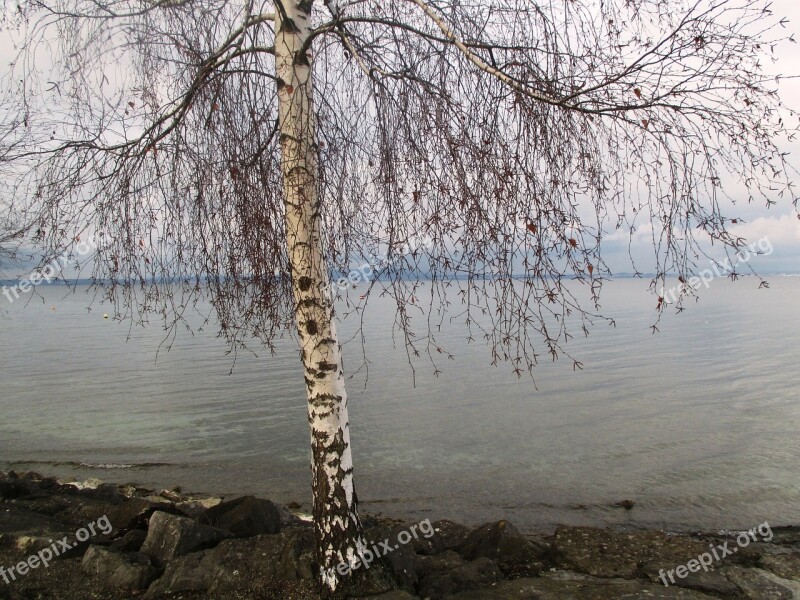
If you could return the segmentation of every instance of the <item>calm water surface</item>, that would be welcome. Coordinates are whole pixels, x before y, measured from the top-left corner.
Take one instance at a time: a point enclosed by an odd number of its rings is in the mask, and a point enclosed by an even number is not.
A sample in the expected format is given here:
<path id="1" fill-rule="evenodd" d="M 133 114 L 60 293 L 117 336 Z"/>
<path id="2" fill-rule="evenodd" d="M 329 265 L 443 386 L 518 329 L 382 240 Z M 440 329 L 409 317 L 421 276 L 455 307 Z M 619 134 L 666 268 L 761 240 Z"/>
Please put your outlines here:
<path id="1" fill-rule="evenodd" d="M 443 373 L 434 378 L 430 365 L 419 363 L 414 387 L 403 349 L 393 347 L 389 302 L 373 298 L 366 343 L 371 365 L 367 384 L 360 373 L 350 382 L 352 431 L 359 496 L 366 510 L 410 518 L 450 518 L 474 523 L 503 517 L 526 529 L 550 529 L 558 523 L 655 525 L 676 528 L 743 528 L 768 520 L 772 524 L 800 523 L 800 368 L 798 359 L 800 278 L 775 277 L 769 290 L 757 290 L 755 280 L 718 280 L 685 313 L 666 317 L 657 336 L 650 333 L 655 304 L 644 281 L 620 280 L 608 284 L 603 291 L 604 312 L 617 321 L 617 327 L 596 326 L 589 337 L 572 341 L 569 350 L 586 368 L 574 374 L 570 361 L 544 362 L 536 371 L 536 384 L 489 365 L 489 353 L 482 344 L 465 344 L 465 329 L 453 325 L 439 340 L 456 358 L 442 363 Z M 180 335 L 171 351 L 155 354 L 165 334 L 156 327 L 138 330 L 103 318 L 104 307 L 91 304 L 84 290 L 69 296 L 63 287 L 42 287 L 27 306 L 0 298 L 0 373 L 0 466 L 80 478 L 93 477 L 226 495 L 250 493 L 309 505 L 308 437 L 301 368 L 292 338 L 279 342 L 276 355 L 239 355 L 231 375 L 232 360 L 213 332 Z M 344 346 L 348 363 L 359 364 L 360 341 Z M 632 512 L 609 506 L 625 498 L 637 502 Z M 355 324 L 344 321 L 343 332 L 352 332 Z"/>

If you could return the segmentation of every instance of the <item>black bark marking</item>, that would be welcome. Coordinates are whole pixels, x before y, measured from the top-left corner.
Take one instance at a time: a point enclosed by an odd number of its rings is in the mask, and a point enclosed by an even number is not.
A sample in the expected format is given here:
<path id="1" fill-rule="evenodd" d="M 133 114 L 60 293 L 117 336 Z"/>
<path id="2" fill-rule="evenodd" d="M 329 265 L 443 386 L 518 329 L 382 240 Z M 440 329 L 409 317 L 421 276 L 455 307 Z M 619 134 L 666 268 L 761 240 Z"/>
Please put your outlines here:
<path id="1" fill-rule="evenodd" d="M 312 285 L 312 281 L 310 277 L 306 276 L 301 276 L 298 281 L 298 286 L 301 291 L 308 291 Z"/>
<path id="2" fill-rule="evenodd" d="M 337 405 L 342 402 L 342 397 L 337 395 L 325 393 L 321 393 L 312 397 L 307 401 L 315 407 L 333 407 Z"/>
<path id="3" fill-rule="evenodd" d="M 346 560 L 346 553 L 354 540 L 363 541 L 364 535 L 355 503 L 350 504 L 343 484 L 351 474 L 351 469 L 341 469 L 341 456 L 347 447 L 343 431 L 339 430 L 332 439 L 314 434 L 312 443 L 313 465 L 315 490 L 313 511 L 316 537 L 317 564 L 324 565 L 331 562 L 321 553 L 322 549 L 332 548 L 336 557 L 340 560 Z M 335 475 L 329 481 L 325 473 L 325 465 L 336 467 Z M 352 575 L 343 579 L 352 580 Z"/>
<path id="4" fill-rule="evenodd" d="M 324 337 L 319 340 L 315 346 L 315 349 L 318 349 L 319 347 L 324 345 L 329 346 L 336 343 L 341 352 L 341 347 L 335 339 L 328 337 Z"/>
<path id="5" fill-rule="evenodd" d="M 315 410 L 313 413 L 313 418 L 309 415 L 309 424 L 313 427 L 315 421 L 319 419 L 326 420 L 334 414 L 334 409 L 329 409 L 331 410 L 323 411 Z"/>
<path id="6" fill-rule="evenodd" d="M 318 332 L 318 327 L 316 321 L 312 320 L 310 320 L 306 322 L 306 330 L 309 335 L 316 335 Z"/>
<path id="7" fill-rule="evenodd" d="M 331 568 L 340 562 L 347 561 L 348 551 L 353 551 L 358 543 L 366 544 L 364 532 L 358 513 L 358 503 L 352 478 L 352 468 L 342 469 L 341 457 L 347 446 L 344 440 L 344 433 L 341 429 L 331 438 L 318 432 L 312 433 L 312 475 L 314 490 L 314 503 L 313 507 L 316 563 Z M 384 559 L 379 559 L 368 569 L 352 571 L 343 577 L 337 576 L 343 589 L 358 591 L 362 589 L 374 591 L 376 584 L 380 587 L 391 587 L 392 579 Z M 346 480 L 352 488 L 352 496 L 349 504 L 344 485 Z M 329 480 L 326 472 L 326 464 L 337 468 Z M 332 551 L 333 560 L 325 555 L 329 547 Z"/>
<path id="8" fill-rule="evenodd" d="M 296 53 L 294 60 L 295 65 L 300 66 L 307 67 L 311 65 L 305 52 L 300 51 Z"/>
<path id="9" fill-rule="evenodd" d="M 287 33 L 298 33 L 300 30 L 295 23 L 294 20 L 283 14 L 282 23 L 281 22 L 280 32 Z"/>

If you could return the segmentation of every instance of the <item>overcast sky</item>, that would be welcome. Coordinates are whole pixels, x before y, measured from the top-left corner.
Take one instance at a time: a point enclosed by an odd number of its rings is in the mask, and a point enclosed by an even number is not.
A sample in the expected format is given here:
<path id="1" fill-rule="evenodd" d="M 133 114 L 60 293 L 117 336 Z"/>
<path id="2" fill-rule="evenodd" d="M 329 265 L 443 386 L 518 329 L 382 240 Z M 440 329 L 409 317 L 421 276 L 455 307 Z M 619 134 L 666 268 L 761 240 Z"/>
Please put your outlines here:
<path id="1" fill-rule="evenodd" d="M 744 223 L 737 226 L 731 226 L 731 230 L 751 243 L 768 238 L 772 252 L 768 255 L 755 256 L 749 262 L 760 274 L 781 273 L 800 273 L 800 220 L 794 207 L 784 199 L 775 198 L 778 204 L 768 209 L 762 204 L 748 204 L 744 195 L 734 208 L 730 206 L 727 217 L 743 219 Z M 766 71 L 773 75 L 781 75 L 780 92 L 785 105 L 800 110 L 800 79 L 789 79 L 790 76 L 800 76 L 800 44 L 787 44 L 776 50 L 777 63 L 765 65 Z M 607 237 L 603 247 L 606 260 L 612 272 L 631 272 L 629 253 L 629 239 L 626 233 Z M 771 5 L 775 15 L 788 17 L 787 33 L 793 33 L 800 43 L 800 0 L 774 0 Z M 634 236 L 630 250 L 642 270 L 647 270 L 652 261 L 652 240 L 649 229 L 641 228 Z M 782 144 L 782 150 L 791 153 L 790 161 L 800 170 L 800 141 Z M 702 260 L 698 264 L 700 271 L 706 266 Z M 796 118 L 786 122 L 794 124 L 798 123 Z M 723 257 L 712 252 L 716 256 Z"/>
<path id="2" fill-rule="evenodd" d="M 795 209 L 784 199 L 775 198 L 778 204 L 769 209 L 762 205 L 748 204 L 745 196 L 735 207 L 731 207 L 728 216 L 742 219 L 743 223 L 731 229 L 752 243 L 767 238 L 773 250 L 768 256 L 757 256 L 750 262 L 759 272 L 768 273 L 787 272 L 800 273 L 800 220 Z M 633 270 L 628 257 L 629 243 L 627 234 L 610 236 L 604 245 L 604 253 L 607 263 L 613 272 L 629 272 Z M 787 44 L 776 51 L 778 63 L 766 65 L 768 73 L 788 77 L 800 75 L 800 44 Z M 796 38 L 800 41 L 800 0 L 773 0 L 772 7 L 774 14 L 788 17 L 787 32 L 794 33 Z M 652 241 L 645 227 L 634 236 L 630 249 L 641 270 L 647 270 L 652 261 Z M 784 78 L 780 86 L 781 94 L 785 104 L 800 110 L 800 79 Z M 787 143 L 782 149 L 792 154 L 790 160 L 800 169 L 800 141 L 791 145 Z M 8 38 L 4 36 L 0 40 L 0 56 L 10 58 L 13 54 Z M 700 269 L 704 267 L 701 260 Z"/>

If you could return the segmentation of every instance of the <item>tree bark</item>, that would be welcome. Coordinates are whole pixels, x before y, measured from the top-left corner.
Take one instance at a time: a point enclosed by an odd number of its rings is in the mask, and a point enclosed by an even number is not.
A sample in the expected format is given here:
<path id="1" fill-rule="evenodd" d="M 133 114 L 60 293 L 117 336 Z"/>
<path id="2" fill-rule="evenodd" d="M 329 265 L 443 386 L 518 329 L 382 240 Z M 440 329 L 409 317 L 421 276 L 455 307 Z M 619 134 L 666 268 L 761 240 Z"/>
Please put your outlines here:
<path id="1" fill-rule="evenodd" d="M 302 360 L 304 367 L 312 450 L 313 512 L 320 583 L 329 594 L 341 587 L 342 577 L 336 570 L 341 562 L 352 563 L 365 546 L 354 486 L 346 391 L 342 369 L 342 356 L 334 321 L 334 312 L 322 239 L 318 185 L 318 146 L 315 138 L 311 54 L 304 46 L 309 38 L 313 1 L 284 0 L 276 3 L 275 34 L 276 72 L 278 78 L 279 120 L 285 205 L 286 232 Z"/>

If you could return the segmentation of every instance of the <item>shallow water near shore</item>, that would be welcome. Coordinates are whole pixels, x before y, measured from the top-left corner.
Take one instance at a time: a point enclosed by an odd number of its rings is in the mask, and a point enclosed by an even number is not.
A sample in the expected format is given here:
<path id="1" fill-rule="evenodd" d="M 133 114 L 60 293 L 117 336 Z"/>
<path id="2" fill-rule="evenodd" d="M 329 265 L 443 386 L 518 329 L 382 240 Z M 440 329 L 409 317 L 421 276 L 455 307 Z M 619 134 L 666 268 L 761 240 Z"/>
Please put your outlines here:
<path id="1" fill-rule="evenodd" d="M 769 277 L 771 288 L 759 290 L 756 279 L 717 280 L 682 315 L 667 314 L 652 336 L 655 302 L 642 279 L 608 282 L 602 294 L 603 313 L 616 319 L 616 328 L 599 323 L 588 338 L 575 337 L 567 349 L 585 368 L 575 373 L 568 359 L 552 363 L 545 357 L 535 372 L 536 388 L 529 379 L 515 379 L 507 366 L 491 368 L 489 351 L 480 343 L 466 345 L 466 330 L 457 324 L 444 328 L 437 341 L 455 360 L 441 359 L 438 378 L 424 361 L 417 363 L 414 387 L 403 347 L 392 347 L 390 300 L 372 297 L 365 328 L 369 375 L 365 388 L 363 369 L 349 384 L 357 491 L 365 511 L 412 519 L 447 518 L 474 523 L 505 517 L 524 530 L 548 530 L 560 523 L 596 525 L 625 524 L 683 529 L 750 528 L 767 520 L 772 525 L 800 523 L 800 369 L 798 365 L 800 277 Z M 154 355 L 165 334 L 157 327 L 139 329 L 102 318 L 107 309 L 91 303 L 83 288 L 71 296 L 64 287 L 49 286 L 27 304 L 3 302 L 0 323 L 1 405 L 0 468 L 28 469 L 82 479 L 90 477 L 223 495 L 252 493 L 281 502 L 309 501 L 308 437 L 301 367 L 292 337 L 279 341 L 275 355 L 239 353 L 235 366 L 213 331 L 180 335 L 171 351 Z M 346 368 L 354 371 L 363 357 L 359 338 L 345 344 Z M 355 323 L 347 320 L 340 326 L 345 340 L 355 330 Z M 612 506 L 625 498 L 636 502 L 632 511 Z"/>

